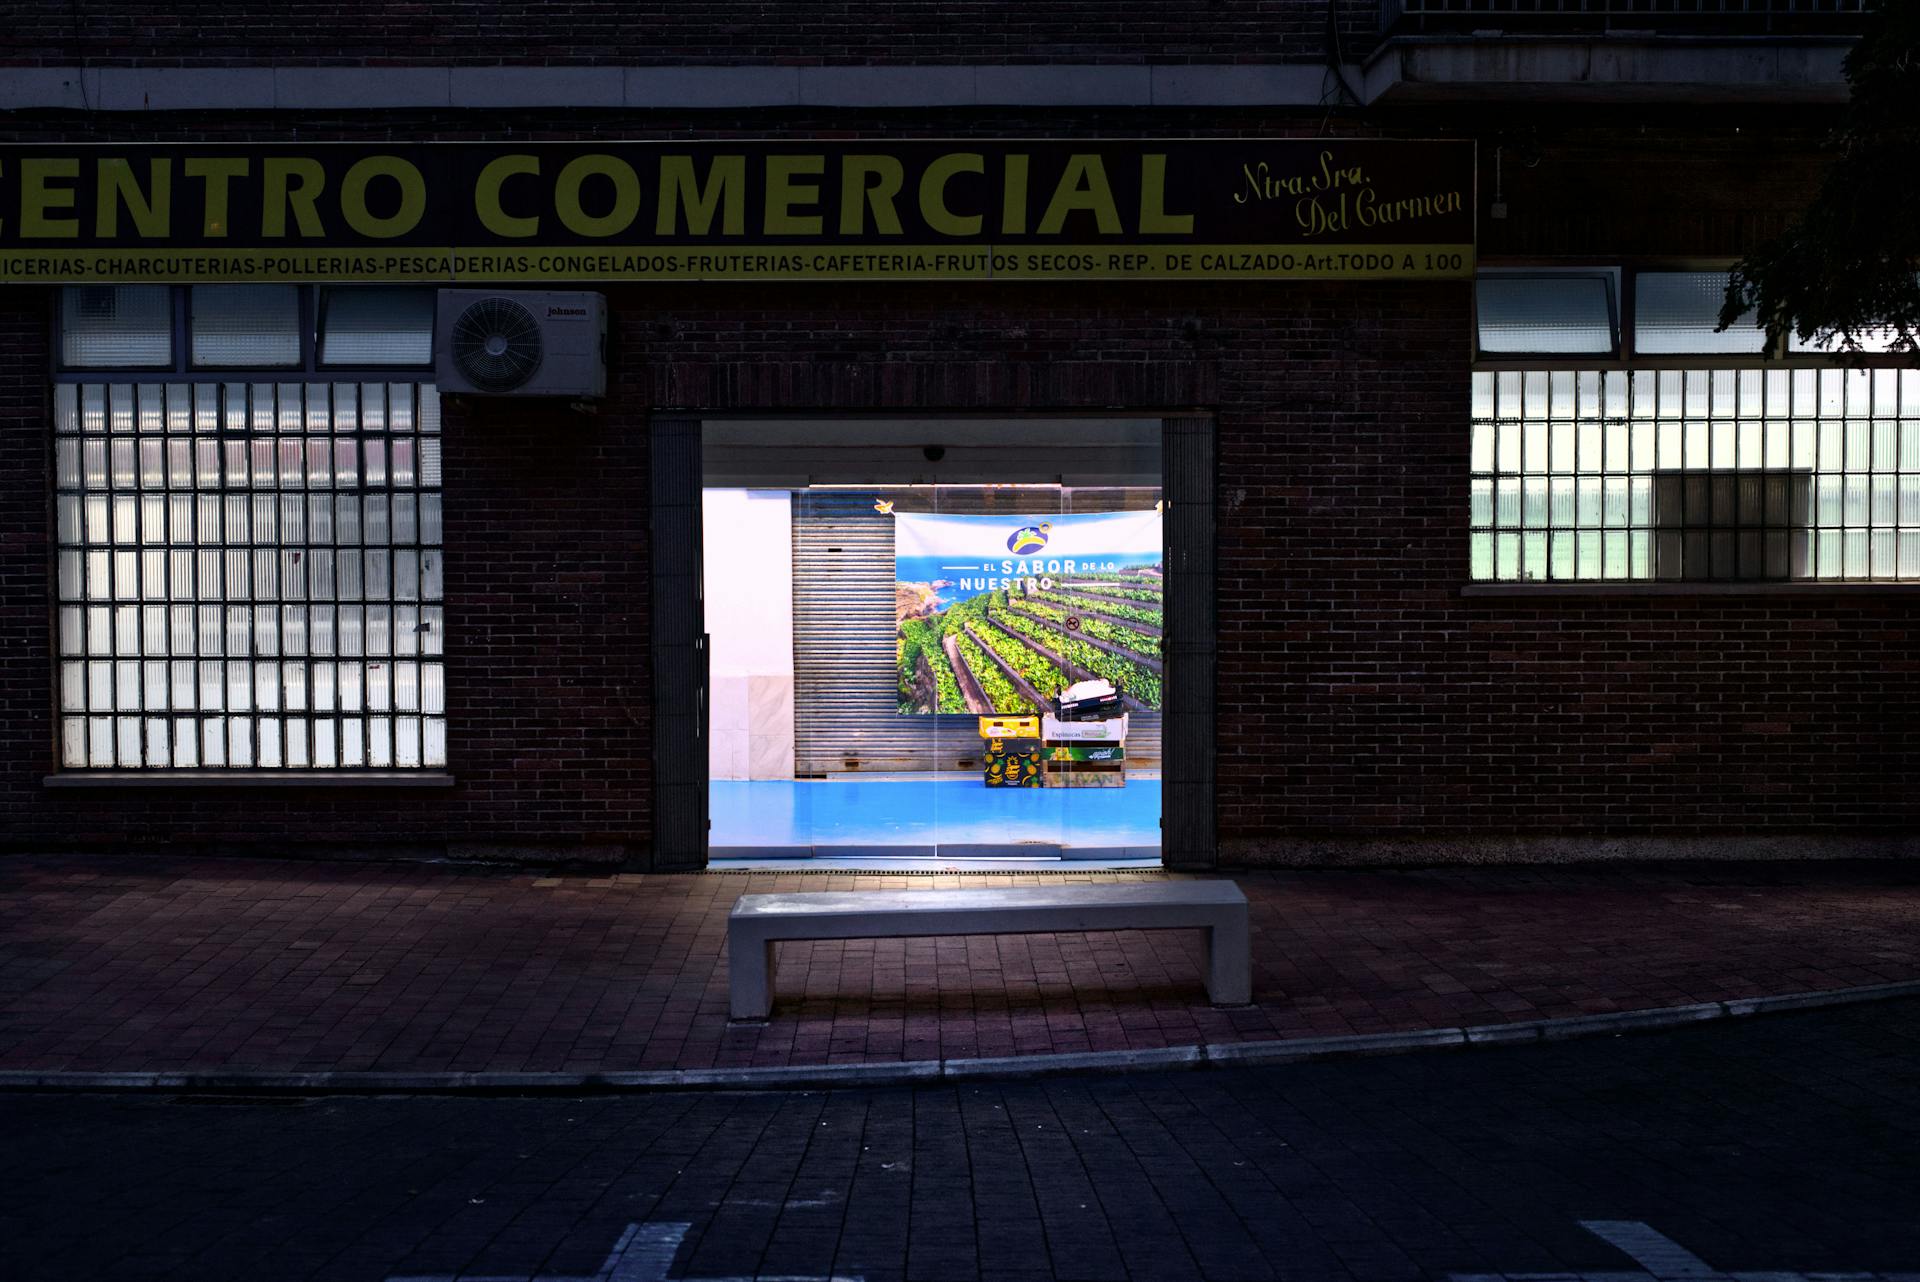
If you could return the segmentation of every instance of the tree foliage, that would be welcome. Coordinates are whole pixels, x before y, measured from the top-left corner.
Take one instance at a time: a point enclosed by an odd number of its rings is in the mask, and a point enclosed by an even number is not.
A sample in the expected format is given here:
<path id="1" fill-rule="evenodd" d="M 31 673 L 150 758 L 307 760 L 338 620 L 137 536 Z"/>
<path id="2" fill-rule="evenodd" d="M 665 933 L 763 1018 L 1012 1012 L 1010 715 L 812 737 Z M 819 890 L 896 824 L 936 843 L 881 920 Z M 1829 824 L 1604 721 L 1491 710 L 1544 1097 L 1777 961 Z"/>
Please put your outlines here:
<path id="1" fill-rule="evenodd" d="M 1896 351 L 1920 351 L 1920 4 L 1914 0 L 1884 0 L 1844 64 L 1852 98 L 1835 143 L 1838 156 L 1812 203 L 1786 233 L 1753 251 L 1732 271 L 1719 326 L 1759 323 L 1765 326 L 1771 351 L 1791 331 L 1804 341 L 1831 334 L 1835 350 L 1857 352 L 1866 336 L 1887 327 L 1896 332 Z"/>

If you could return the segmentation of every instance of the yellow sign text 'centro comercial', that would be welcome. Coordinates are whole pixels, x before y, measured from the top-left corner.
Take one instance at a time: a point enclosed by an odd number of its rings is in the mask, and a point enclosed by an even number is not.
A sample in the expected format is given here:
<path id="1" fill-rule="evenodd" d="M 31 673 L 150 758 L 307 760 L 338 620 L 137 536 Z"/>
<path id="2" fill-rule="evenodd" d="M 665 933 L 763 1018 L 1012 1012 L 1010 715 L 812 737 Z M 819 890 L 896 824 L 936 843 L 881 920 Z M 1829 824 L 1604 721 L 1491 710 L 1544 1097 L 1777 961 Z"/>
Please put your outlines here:
<path id="1" fill-rule="evenodd" d="M 1474 271 L 1474 145 L 1461 141 L 1301 139 L 1163 140 L 762 141 L 691 144 L 676 142 L 0 146 L 0 280 L 14 283 L 323 280 L 377 281 L 1363 279 L 1466 278 Z"/>

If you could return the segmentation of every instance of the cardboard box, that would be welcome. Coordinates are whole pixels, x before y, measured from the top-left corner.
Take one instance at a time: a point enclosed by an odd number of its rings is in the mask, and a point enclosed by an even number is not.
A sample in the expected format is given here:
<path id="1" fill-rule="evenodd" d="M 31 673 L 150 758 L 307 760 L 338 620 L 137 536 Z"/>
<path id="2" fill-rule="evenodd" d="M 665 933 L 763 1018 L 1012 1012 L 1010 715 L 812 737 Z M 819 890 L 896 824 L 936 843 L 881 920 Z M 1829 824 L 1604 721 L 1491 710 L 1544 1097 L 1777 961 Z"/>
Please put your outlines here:
<path id="1" fill-rule="evenodd" d="M 983 777 L 987 787 L 1038 787 L 1042 785 L 1042 747 L 1038 739 L 1031 738 L 992 738 L 985 745 Z"/>
<path id="2" fill-rule="evenodd" d="M 1125 760 L 1125 748 L 1117 744 L 1091 743 L 1057 744 L 1048 746 L 1045 753 L 1046 760 L 1051 763 L 1084 762 L 1120 762 Z"/>
<path id="3" fill-rule="evenodd" d="M 1115 718 L 1084 722 L 1062 721 L 1050 715 L 1042 716 L 1041 737 L 1049 743 L 1093 741 L 1115 743 L 1123 743 L 1127 733 L 1128 713 Z"/>
<path id="4" fill-rule="evenodd" d="M 1040 718 L 1036 716 L 995 715 L 978 717 L 978 731 L 981 739 L 1010 738 L 1038 738 L 1040 734 Z"/>

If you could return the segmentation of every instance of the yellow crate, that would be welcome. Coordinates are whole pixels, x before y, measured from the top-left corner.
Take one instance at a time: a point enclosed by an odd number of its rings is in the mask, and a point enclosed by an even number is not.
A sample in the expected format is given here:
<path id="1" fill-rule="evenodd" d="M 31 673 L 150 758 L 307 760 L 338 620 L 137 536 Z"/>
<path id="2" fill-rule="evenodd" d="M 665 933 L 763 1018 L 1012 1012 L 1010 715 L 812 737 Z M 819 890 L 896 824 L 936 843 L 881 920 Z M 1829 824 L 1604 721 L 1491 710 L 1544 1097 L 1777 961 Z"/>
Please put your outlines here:
<path id="1" fill-rule="evenodd" d="M 1040 733 L 1040 719 L 1036 716 L 983 716 L 978 719 L 979 735 L 984 739 L 1007 738 L 1038 738 Z"/>

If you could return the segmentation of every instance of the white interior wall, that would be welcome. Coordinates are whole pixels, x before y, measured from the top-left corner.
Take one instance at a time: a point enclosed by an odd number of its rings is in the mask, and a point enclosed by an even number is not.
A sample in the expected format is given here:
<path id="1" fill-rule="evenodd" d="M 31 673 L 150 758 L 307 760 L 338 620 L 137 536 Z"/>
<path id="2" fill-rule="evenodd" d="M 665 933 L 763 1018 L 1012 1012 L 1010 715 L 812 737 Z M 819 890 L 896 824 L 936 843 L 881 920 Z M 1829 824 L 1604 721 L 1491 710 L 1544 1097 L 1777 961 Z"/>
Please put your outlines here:
<path id="1" fill-rule="evenodd" d="M 706 627 L 710 638 L 711 694 L 710 776 L 716 779 L 791 779 L 794 771 L 794 697 L 791 493 L 784 490 L 710 489 L 704 490 L 703 554 Z"/>

